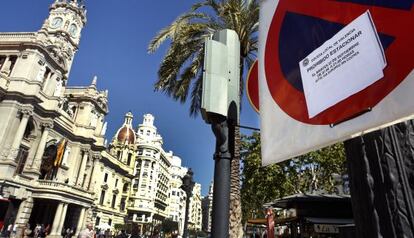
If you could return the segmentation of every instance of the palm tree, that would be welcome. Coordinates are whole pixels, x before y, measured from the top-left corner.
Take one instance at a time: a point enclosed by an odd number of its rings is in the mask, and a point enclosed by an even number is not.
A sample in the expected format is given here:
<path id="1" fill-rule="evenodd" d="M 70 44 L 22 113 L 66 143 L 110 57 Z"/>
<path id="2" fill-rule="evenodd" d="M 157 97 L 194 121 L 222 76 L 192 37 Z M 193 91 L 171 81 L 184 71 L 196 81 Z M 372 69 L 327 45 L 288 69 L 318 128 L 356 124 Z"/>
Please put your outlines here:
<path id="1" fill-rule="evenodd" d="M 158 80 L 155 84 L 155 89 L 165 93 L 172 98 L 184 104 L 191 95 L 190 116 L 196 116 L 200 111 L 202 88 L 202 70 L 204 59 L 204 52 L 203 50 L 205 39 L 211 36 L 215 31 L 223 29 L 232 29 L 238 34 L 240 42 L 241 71 L 240 74 L 240 97 L 243 93 L 243 77 L 244 69 L 249 69 L 255 59 L 258 46 L 259 0 L 207 0 L 192 5 L 191 10 L 181 15 L 156 35 L 149 44 L 148 50 L 151 54 L 156 51 L 162 43 L 169 42 L 169 48 L 160 65 L 158 72 Z M 235 159 L 232 161 L 230 207 L 230 237 L 242 237 L 240 190 L 240 155 L 239 151 L 240 145 L 240 131 L 236 126 L 235 141 Z"/>

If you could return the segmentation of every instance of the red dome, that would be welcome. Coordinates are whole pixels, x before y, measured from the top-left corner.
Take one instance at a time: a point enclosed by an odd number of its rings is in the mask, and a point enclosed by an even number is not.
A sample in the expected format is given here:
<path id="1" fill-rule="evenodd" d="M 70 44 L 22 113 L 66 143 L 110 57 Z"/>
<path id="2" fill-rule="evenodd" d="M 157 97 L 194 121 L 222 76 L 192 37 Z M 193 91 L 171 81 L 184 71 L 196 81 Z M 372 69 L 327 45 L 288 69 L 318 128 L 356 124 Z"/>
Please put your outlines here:
<path id="1" fill-rule="evenodd" d="M 118 131 L 116 135 L 116 136 L 118 143 L 125 144 L 125 143 L 130 144 L 134 144 L 136 139 L 134 130 L 132 128 L 132 123 L 133 115 L 131 112 L 127 112 L 125 116 L 125 120 L 123 125 Z"/>
<path id="2" fill-rule="evenodd" d="M 119 143 L 123 143 L 134 144 L 135 142 L 135 133 L 132 128 L 125 126 L 124 126 L 118 131 L 117 138 L 117 139 Z"/>

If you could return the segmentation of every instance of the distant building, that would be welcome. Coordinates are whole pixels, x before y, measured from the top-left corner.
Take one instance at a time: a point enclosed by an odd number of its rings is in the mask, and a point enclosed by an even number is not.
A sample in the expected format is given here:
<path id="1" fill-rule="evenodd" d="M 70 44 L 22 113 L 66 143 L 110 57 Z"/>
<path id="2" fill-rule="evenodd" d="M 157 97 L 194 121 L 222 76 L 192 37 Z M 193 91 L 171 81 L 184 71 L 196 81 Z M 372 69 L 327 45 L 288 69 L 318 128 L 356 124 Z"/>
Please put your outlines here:
<path id="1" fill-rule="evenodd" d="M 173 156 L 173 157 L 170 169 L 171 176 L 170 185 L 171 191 L 170 189 L 169 215 L 170 219 L 178 223 L 179 230 L 179 234 L 182 235 L 183 233 L 185 216 L 186 196 L 185 192 L 181 188 L 182 183 L 182 179 L 187 172 L 187 168 L 181 166 L 181 160 L 178 156 Z"/>
<path id="2" fill-rule="evenodd" d="M 116 224 L 124 224 L 127 216 L 127 207 L 130 195 L 132 178 L 134 173 L 134 167 L 136 152 L 133 136 L 128 138 L 128 133 L 124 133 L 126 130 L 131 128 L 132 117 L 132 113 L 126 113 L 123 126 L 119 129 L 116 135 L 110 144 L 107 150 L 103 151 L 99 161 L 94 167 L 93 184 L 95 191 L 95 207 L 93 210 L 93 219 L 95 226 L 104 228 L 112 227 Z M 130 144 L 128 139 L 133 140 Z M 132 133 L 131 135 L 134 136 L 132 128 Z"/>
<path id="3" fill-rule="evenodd" d="M 0 33 L 0 183 L 1 209 L 8 209 L 0 218 L 6 225 L 17 224 L 17 238 L 21 235 L 24 227 L 28 222 L 32 227 L 38 223 L 50 227 L 50 237 L 60 237 L 63 229 L 73 228 L 77 234 L 91 218 L 94 201 L 94 189 L 91 183 L 91 173 L 97 160 L 104 149 L 104 120 L 107 113 L 107 91 L 98 91 L 95 77 L 90 86 L 82 87 L 68 87 L 67 83 L 73 60 L 78 49 L 82 29 L 86 23 L 86 12 L 83 5 L 75 1 L 59 0 L 51 5 L 49 15 L 38 32 L 24 32 Z"/>
<path id="4" fill-rule="evenodd" d="M 195 183 L 195 184 L 193 188 L 192 196 L 190 199 L 189 220 L 189 228 L 193 229 L 194 230 L 201 231 L 202 225 L 202 220 L 201 199 L 201 186 L 199 183 Z"/>
<path id="5" fill-rule="evenodd" d="M 213 194 L 213 183 L 211 183 L 209 188 L 209 192 L 208 195 L 202 198 L 202 230 L 209 233 L 211 232 L 211 222 L 212 214 Z"/>

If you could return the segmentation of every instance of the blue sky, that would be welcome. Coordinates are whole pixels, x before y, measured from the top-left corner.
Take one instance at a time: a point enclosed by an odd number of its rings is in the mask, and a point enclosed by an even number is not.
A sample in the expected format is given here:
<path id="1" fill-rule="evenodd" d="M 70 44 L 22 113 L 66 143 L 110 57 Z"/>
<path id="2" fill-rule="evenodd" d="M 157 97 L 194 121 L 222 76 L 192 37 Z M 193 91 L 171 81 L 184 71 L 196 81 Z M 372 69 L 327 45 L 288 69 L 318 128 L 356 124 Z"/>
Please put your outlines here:
<path id="1" fill-rule="evenodd" d="M 189 105 L 176 102 L 159 92 L 154 92 L 153 85 L 157 78 L 157 70 L 160 62 L 166 50 L 167 45 L 163 45 L 157 52 L 151 55 L 147 53 L 147 47 L 149 42 L 158 31 L 169 24 L 179 15 L 188 10 L 195 1 L 183 0 L 165 0 L 151 1 L 129 0 L 86 0 L 88 22 L 83 30 L 79 50 L 75 57 L 68 83 L 70 85 L 89 85 L 94 75 L 98 75 L 98 89 L 109 89 L 109 113 L 106 119 L 108 123 L 107 139 L 110 141 L 117 129 L 122 125 L 124 116 L 127 111 L 131 110 L 134 115 L 134 127 L 141 123 L 143 114 L 150 113 L 155 116 L 155 124 L 164 140 L 164 150 L 171 150 L 182 159 L 184 166 L 193 168 L 195 180 L 202 184 L 202 195 L 208 193 L 208 187 L 213 178 L 214 163 L 213 158 L 215 139 L 209 125 L 205 124 L 201 117 L 193 118 L 189 117 Z M 0 28 L 0 32 L 32 32 L 38 30 L 48 15 L 48 7 L 54 0 L 14 0 L 12 1 L 2 1 Z M 259 127 L 258 116 L 252 109 L 244 96 L 241 118 L 241 124 L 253 127 Z M 247 134 L 251 131 L 241 131 Z"/>

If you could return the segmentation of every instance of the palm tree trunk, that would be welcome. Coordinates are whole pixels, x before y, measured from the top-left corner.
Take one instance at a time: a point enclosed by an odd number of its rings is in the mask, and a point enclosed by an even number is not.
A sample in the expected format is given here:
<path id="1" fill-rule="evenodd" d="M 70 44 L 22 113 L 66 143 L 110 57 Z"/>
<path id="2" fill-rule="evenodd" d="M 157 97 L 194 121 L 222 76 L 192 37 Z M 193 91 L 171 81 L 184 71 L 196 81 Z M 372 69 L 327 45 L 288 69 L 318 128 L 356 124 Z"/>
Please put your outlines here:
<path id="1" fill-rule="evenodd" d="M 240 128 L 235 126 L 234 131 L 234 135 L 235 139 L 234 146 L 234 155 L 233 159 L 231 163 L 231 182 L 230 187 L 231 185 L 230 196 L 230 211 L 229 232 L 230 238 L 239 238 L 243 237 L 242 215 L 241 203 L 240 186 L 240 145 L 241 141 L 240 132 Z"/>

